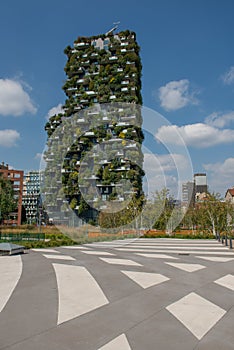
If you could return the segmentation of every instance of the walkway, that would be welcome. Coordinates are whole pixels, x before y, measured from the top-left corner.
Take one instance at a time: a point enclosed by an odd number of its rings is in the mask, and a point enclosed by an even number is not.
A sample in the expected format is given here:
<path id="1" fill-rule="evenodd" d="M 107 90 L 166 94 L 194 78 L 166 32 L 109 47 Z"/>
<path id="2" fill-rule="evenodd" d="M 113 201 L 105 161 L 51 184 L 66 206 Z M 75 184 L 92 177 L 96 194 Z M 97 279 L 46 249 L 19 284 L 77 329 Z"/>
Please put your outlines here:
<path id="1" fill-rule="evenodd" d="M 145 239 L 128 240 L 98 243 L 52 249 L 36 249 L 23 256 L 0 257 L 0 272 L 1 276 L 0 293 L 0 349 L 17 350 L 150 350 L 219 350 L 233 350 L 234 338 L 233 326 L 234 322 L 234 252 L 213 240 Z"/>

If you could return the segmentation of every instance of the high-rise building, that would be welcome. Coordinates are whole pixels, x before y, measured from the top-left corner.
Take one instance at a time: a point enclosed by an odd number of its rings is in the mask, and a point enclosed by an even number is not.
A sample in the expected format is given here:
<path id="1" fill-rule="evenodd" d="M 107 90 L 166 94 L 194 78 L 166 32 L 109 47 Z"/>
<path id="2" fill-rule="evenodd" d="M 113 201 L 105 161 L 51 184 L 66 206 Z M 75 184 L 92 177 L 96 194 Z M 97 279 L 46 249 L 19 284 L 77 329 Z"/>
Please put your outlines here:
<path id="1" fill-rule="evenodd" d="M 190 181 L 187 182 L 182 184 L 182 204 L 183 202 L 186 206 L 191 205 L 191 206 L 194 205 L 195 199 L 194 182 Z"/>
<path id="2" fill-rule="evenodd" d="M 200 195 L 205 194 L 208 192 L 207 179 L 206 174 L 204 173 L 196 173 L 195 175 L 194 173 L 194 178 L 195 194 L 196 198 L 199 198 Z"/>
<path id="3" fill-rule="evenodd" d="M 9 180 L 12 184 L 14 191 L 14 197 L 17 201 L 17 209 L 15 212 L 9 213 L 9 218 L 8 220 L 4 220 L 4 224 L 13 225 L 21 225 L 22 205 L 23 180 L 23 176 L 24 172 L 22 170 L 18 170 L 10 169 L 8 164 L 4 164 L 4 162 L 3 161 L 1 165 L 0 163 L 0 172 L 4 178 Z"/>
<path id="4" fill-rule="evenodd" d="M 64 51 L 68 58 L 65 68 L 67 80 L 63 88 L 67 97 L 62 113 L 52 116 L 45 127 L 49 137 L 63 121 L 78 112 L 80 113 L 74 127 L 74 133 L 80 134 L 80 130 L 87 130 L 84 134 L 78 137 L 76 142 L 68 147 L 66 156 L 63 162 L 62 181 L 67 200 L 71 208 L 85 220 L 97 220 L 98 210 L 94 209 L 93 204 L 98 201 L 109 202 L 122 202 L 130 192 L 137 200 L 143 196 L 142 187 L 142 179 L 143 173 L 141 166 L 143 157 L 140 146 L 144 138 L 141 128 L 142 121 L 140 109 L 133 106 L 142 105 L 141 88 L 141 62 L 139 54 L 139 47 L 136 41 L 136 34 L 128 30 L 116 33 L 115 28 L 104 34 L 88 37 L 78 37 L 73 46 L 68 46 Z M 49 206 L 62 206 L 64 202 L 57 193 L 56 204 L 53 190 L 61 181 L 54 173 L 56 155 L 52 146 L 53 152 L 47 152 L 46 159 L 52 180 L 46 182 L 47 193 L 53 193 L 51 202 Z M 102 115 L 100 108 L 95 109 L 96 105 L 102 106 L 107 103 L 114 106 L 115 110 L 109 112 L 110 109 Z M 131 188 L 120 190 L 121 185 L 119 182 L 124 179 L 128 179 L 133 184 Z M 83 171 L 84 177 L 80 178 L 80 165 L 86 162 L 88 167 Z M 89 159 L 85 158 L 85 154 L 93 148 L 94 149 Z M 93 121 L 97 121 L 99 117 L 101 125 L 92 127 Z M 90 170 L 97 159 L 95 171 Z M 119 106 L 120 103 L 128 104 L 131 106 Z M 132 163 L 138 159 L 137 165 Z M 104 157 L 108 150 L 108 156 Z M 93 185 L 95 181 L 96 190 Z"/>
<path id="5" fill-rule="evenodd" d="M 27 223 L 30 224 L 37 223 L 38 219 L 39 211 L 38 211 L 40 200 L 40 175 L 39 171 L 29 171 L 28 173 L 24 175 L 23 188 L 23 194 L 22 203 L 25 211 L 26 219 Z"/>

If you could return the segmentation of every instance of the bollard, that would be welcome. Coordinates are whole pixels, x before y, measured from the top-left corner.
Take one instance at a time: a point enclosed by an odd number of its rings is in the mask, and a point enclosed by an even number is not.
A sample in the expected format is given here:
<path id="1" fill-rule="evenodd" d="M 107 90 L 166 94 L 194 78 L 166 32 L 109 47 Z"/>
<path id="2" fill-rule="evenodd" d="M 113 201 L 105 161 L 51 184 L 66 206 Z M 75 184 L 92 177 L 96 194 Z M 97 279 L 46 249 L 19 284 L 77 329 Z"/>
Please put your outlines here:
<path id="1" fill-rule="evenodd" d="M 224 239 L 222 235 L 221 243 L 223 244 L 224 243 Z"/>
<path id="2" fill-rule="evenodd" d="M 225 235 L 225 246 L 228 246 L 228 242 L 227 235 Z"/>
<path id="3" fill-rule="evenodd" d="M 232 238 L 230 238 L 229 241 L 230 243 L 229 248 L 232 249 L 233 248 L 232 245 Z"/>

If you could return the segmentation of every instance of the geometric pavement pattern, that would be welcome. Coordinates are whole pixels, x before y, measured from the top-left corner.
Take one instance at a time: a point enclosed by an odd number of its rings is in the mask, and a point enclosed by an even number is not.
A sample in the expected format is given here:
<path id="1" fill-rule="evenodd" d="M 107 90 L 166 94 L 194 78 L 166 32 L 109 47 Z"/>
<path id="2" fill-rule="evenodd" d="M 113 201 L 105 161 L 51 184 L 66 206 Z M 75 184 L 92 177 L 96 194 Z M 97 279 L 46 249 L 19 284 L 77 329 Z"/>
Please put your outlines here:
<path id="1" fill-rule="evenodd" d="M 17 350 L 63 350 L 67 349 L 96 350 L 138 350 L 215 349 L 233 350 L 234 338 L 233 326 L 234 318 L 234 255 L 233 251 L 214 240 L 148 239 L 128 239 L 88 244 L 82 246 L 64 247 L 49 249 L 34 249 L 28 253 L 20 256 L 0 256 L 0 349 Z"/>

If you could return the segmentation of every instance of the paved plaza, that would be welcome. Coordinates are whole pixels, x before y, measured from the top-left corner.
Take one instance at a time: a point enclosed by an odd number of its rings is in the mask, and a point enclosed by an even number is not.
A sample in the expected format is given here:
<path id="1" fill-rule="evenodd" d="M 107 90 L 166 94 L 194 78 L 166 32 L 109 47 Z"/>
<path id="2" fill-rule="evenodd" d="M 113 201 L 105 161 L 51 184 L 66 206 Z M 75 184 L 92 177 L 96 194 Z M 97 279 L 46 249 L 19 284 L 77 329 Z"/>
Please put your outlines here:
<path id="1" fill-rule="evenodd" d="M 215 240 L 145 239 L 124 240 L 50 249 L 36 249 L 22 255 L 0 257 L 0 349 L 15 350 L 171 350 L 234 350 L 234 252 Z"/>

